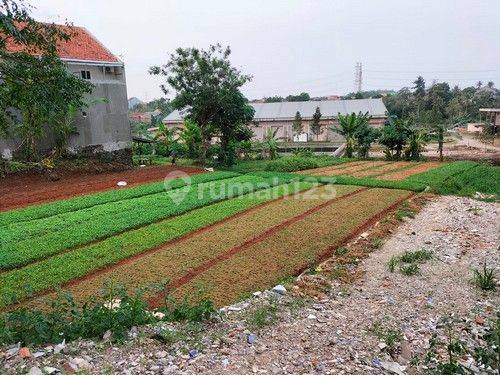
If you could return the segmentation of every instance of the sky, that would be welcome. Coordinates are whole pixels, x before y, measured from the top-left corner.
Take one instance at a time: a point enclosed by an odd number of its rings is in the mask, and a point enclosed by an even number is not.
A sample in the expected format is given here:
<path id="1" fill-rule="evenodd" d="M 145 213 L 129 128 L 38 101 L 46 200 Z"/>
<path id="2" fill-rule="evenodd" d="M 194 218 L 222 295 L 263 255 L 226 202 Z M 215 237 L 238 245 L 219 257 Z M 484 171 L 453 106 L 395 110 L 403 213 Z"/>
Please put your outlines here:
<path id="1" fill-rule="evenodd" d="M 110 50 L 125 62 L 128 96 L 148 101 L 163 95 L 159 87 L 161 78 L 148 75 L 148 67 L 166 63 L 170 54 L 178 47 L 192 47 L 205 48 L 218 42 L 232 48 L 231 62 L 245 73 L 253 76 L 252 81 L 243 86 L 242 92 L 250 99 L 307 92 L 314 96 L 341 95 L 355 90 L 354 78 L 355 64 L 361 61 L 363 69 L 363 90 L 380 89 L 398 89 L 411 84 L 417 75 L 422 75 L 427 82 L 444 81 L 464 87 L 472 85 L 479 81 L 494 81 L 500 87 L 500 0 L 222 0 L 29 0 L 35 8 L 33 14 L 37 20 L 61 23 L 67 20 L 75 25 L 86 27 Z"/>

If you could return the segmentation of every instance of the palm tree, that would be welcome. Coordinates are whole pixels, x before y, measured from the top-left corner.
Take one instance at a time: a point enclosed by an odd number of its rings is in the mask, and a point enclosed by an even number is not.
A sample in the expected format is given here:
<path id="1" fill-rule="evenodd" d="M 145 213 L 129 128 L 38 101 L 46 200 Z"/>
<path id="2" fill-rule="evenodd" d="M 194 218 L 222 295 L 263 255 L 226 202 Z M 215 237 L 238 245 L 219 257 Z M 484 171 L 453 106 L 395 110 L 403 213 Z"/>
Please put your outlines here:
<path id="1" fill-rule="evenodd" d="M 275 159 L 277 156 L 277 140 L 275 137 L 279 129 L 277 127 L 273 132 L 273 128 L 268 128 L 264 137 L 264 139 L 263 143 L 264 147 L 269 153 L 270 160 L 271 159 Z"/>
<path id="2" fill-rule="evenodd" d="M 346 146 L 345 151 L 346 156 L 350 158 L 352 157 L 357 143 L 356 140 L 356 133 L 359 128 L 367 124 L 370 118 L 368 113 L 363 114 L 360 112 L 357 114 L 353 112 L 353 113 L 345 115 L 338 114 L 339 127 L 335 127 L 331 128 L 331 130 L 341 135 L 345 138 L 345 142 Z"/>

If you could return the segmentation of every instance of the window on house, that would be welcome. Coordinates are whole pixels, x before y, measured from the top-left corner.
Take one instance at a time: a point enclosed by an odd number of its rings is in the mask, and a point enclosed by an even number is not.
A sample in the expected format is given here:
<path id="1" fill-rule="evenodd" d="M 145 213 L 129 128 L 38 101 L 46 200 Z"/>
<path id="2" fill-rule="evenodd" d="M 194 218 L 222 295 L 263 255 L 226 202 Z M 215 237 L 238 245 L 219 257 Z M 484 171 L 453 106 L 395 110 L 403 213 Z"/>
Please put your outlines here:
<path id="1" fill-rule="evenodd" d="M 91 78 L 91 76 L 90 71 L 88 71 L 82 70 L 81 73 L 81 78 L 86 80 L 90 80 Z"/>

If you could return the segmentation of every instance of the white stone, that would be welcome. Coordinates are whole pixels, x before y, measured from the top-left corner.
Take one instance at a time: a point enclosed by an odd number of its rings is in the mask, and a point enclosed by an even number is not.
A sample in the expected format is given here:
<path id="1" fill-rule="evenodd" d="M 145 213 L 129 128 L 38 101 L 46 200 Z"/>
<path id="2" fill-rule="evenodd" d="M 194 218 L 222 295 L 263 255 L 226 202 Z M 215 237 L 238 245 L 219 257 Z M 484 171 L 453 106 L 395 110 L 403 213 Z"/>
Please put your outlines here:
<path id="1" fill-rule="evenodd" d="M 43 372 L 49 375 L 55 373 L 60 371 L 56 368 L 48 366 L 47 366 L 43 368 Z"/>
<path id="2" fill-rule="evenodd" d="M 33 366 L 35 367 L 31 367 L 28 373 L 28 375 L 42 375 L 42 371 L 37 367 Z"/>
<path id="3" fill-rule="evenodd" d="M 283 285 L 279 284 L 280 285 L 276 285 L 273 289 L 272 287 L 272 291 L 276 293 L 281 295 L 285 295 L 287 291 L 285 287 Z"/>
<path id="4" fill-rule="evenodd" d="M 117 186 L 127 186 L 127 182 L 125 181 L 119 181 L 118 183 L 117 181 Z"/>

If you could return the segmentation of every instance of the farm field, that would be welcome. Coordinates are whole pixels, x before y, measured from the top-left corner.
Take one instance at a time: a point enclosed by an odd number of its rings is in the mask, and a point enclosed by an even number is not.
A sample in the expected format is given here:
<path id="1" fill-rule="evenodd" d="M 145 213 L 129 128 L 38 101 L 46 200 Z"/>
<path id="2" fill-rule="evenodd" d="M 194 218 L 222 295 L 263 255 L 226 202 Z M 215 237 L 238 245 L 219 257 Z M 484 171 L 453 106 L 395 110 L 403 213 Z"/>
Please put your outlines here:
<path id="1" fill-rule="evenodd" d="M 129 187 L 151 182 L 162 181 L 171 172 L 176 171 L 185 173 L 191 175 L 202 173 L 202 169 L 187 167 L 173 167 L 164 165 L 138 169 L 128 170 L 118 172 L 88 173 L 70 174 L 62 178 L 58 181 L 49 181 L 45 176 L 34 174 L 23 174 L 9 177 L 0 181 L 0 211 L 4 211 L 27 206 L 56 200 L 65 199 L 81 195 L 86 195 L 96 192 L 117 189 L 117 181 L 126 181 Z"/>
<path id="2" fill-rule="evenodd" d="M 427 187 L 436 193 L 472 195 L 476 191 L 498 197 L 499 168 L 472 162 L 441 163 L 345 160 L 336 164 L 297 173 L 260 171 L 243 174 L 232 171 L 221 171 L 191 176 L 190 181 L 182 179 L 141 184 L 123 189 L 116 189 L 0 212 L 0 308 L 20 304 L 39 304 L 61 287 L 72 292 L 79 301 L 91 298 L 110 280 L 127 286 L 129 290 L 168 281 L 175 297 L 191 296 L 200 286 L 217 305 L 229 303 L 255 290 L 270 287 L 282 279 L 295 274 L 329 254 L 336 248 L 382 217 L 415 192 L 423 191 Z M 160 295 L 148 295 L 149 301 L 154 307 L 164 298 Z"/>

